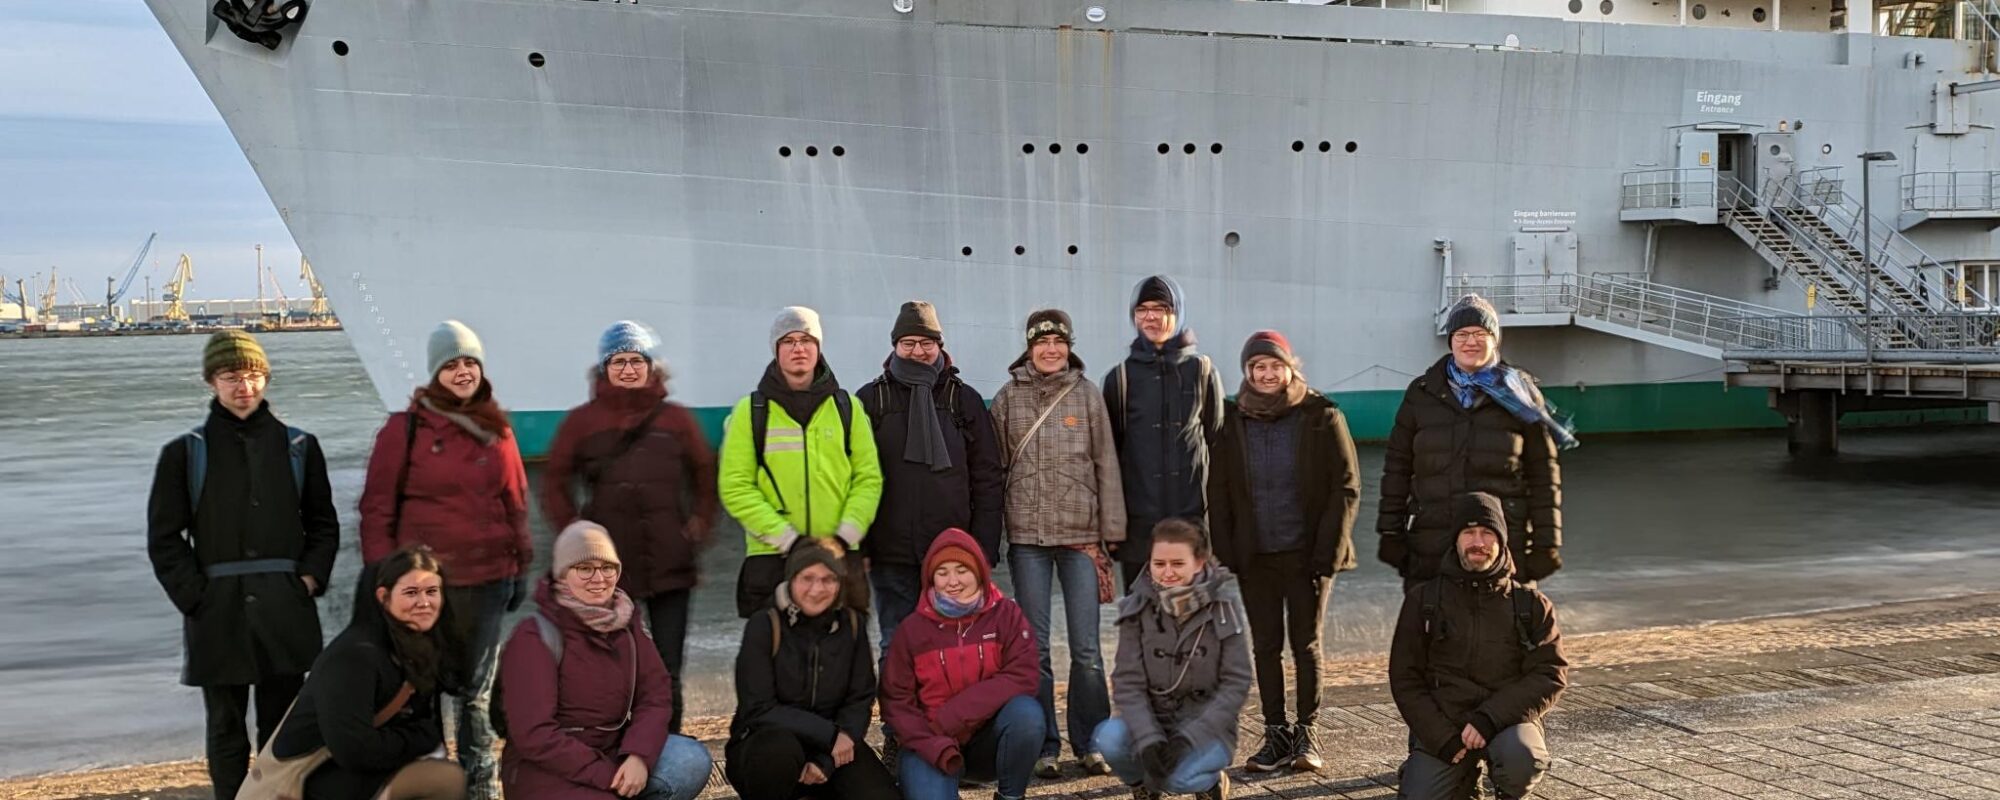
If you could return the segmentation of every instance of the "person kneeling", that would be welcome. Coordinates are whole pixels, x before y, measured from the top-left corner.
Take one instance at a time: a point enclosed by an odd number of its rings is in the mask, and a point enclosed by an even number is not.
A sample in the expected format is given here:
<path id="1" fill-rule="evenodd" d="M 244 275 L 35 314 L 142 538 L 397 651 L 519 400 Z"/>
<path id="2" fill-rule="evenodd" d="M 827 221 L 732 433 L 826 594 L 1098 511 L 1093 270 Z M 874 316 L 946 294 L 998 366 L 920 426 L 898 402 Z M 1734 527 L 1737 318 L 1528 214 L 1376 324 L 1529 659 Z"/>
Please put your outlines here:
<path id="1" fill-rule="evenodd" d="M 349 626 L 319 655 L 296 701 L 258 758 L 236 798 L 262 800 L 302 797 L 306 800 L 460 800 L 466 796 L 466 777 L 458 765 L 443 759 L 439 693 L 456 687 L 464 672 L 453 656 L 459 651 L 445 641 L 447 607 L 443 597 L 443 570 L 435 554 L 423 546 L 408 546 L 363 569 Z"/>
<path id="2" fill-rule="evenodd" d="M 1475 492 L 1452 498 L 1452 522 L 1458 529 L 1454 550 L 1443 557 L 1438 576 L 1413 587 L 1406 596 L 1395 630 L 1389 664 L 1390 689 L 1410 732 L 1410 753 L 1400 772 L 1400 797 L 1415 800 L 1457 800 L 1478 797 L 1479 762 L 1486 761 L 1499 798 L 1524 798 L 1546 772 L 1550 762 L 1540 722 L 1567 686 L 1567 668 L 1553 605 L 1543 594 L 1514 582 L 1504 513 L 1498 497 Z"/>
<path id="3" fill-rule="evenodd" d="M 516 627 L 502 653 L 500 678 L 508 739 L 502 758 L 501 780 L 507 796 L 542 800 L 605 800 L 614 797 L 648 800 L 691 800 L 704 788 L 713 762 L 705 748 L 692 739 L 668 733 L 673 711 L 673 683 L 656 648 L 635 617 L 633 600 L 617 586 L 621 564 L 607 531 L 595 523 L 578 520 L 564 529 L 555 542 L 551 575 L 538 582 L 535 612 Z"/>
<path id="4" fill-rule="evenodd" d="M 830 538 L 801 539 L 784 558 L 785 579 L 772 596 L 775 605 L 761 608 L 748 619 L 735 666 L 737 704 L 726 749 L 726 777 L 743 800 L 788 800 L 808 796 L 861 800 L 884 800 L 897 796 L 895 782 L 874 751 L 864 743 L 876 697 L 875 659 L 866 634 L 867 615 L 847 604 L 842 595 L 848 561 L 840 541 Z"/>
<path id="5" fill-rule="evenodd" d="M 997 782 L 997 800 L 1024 798 L 1044 736 L 1045 720 L 1037 695 L 1039 680 L 1038 649 L 1024 612 L 991 581 L 991 568 L 975 540 L 963 530 L 950 527 L 936 537 L 923 561 L 927 587 L 915 612 L 898 627 L 885 663 L 881 706 L 885 724 L 897 732 L 901 747 L 899 774 L 905 799 L 957 798 L 960 779 Z"/>
<path id="6" fill-rule="evenodd" d="M 1226 567 L 1212 561 L 1207 536 L 1195 523 L 1170 518 L 1153 529 L 1149 567 L 1118 605 L 1119 645 L 1111 683 L 1118 716 L 1100 725 L 1093 738 L 1119 779 L 1132 786 L 1134 799 L 1147 800 L 1166 794 L 1191 794 L 1219 800 L 1230 795 L 1226 772 L 1237 745 L 1238 719 L 1246 702 L 1252 678 L 1251 659 L 1245 637 L 1245 616 L 1237 580 Z"/>

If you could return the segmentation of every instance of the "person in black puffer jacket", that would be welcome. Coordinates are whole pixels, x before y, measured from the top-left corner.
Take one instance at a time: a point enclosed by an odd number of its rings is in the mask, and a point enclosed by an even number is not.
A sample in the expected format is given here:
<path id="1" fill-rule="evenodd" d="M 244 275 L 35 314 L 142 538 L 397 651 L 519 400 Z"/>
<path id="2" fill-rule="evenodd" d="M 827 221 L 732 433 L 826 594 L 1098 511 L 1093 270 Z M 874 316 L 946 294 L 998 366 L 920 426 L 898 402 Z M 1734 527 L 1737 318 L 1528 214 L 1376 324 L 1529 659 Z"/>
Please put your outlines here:
<path id="1" fill-rule="evenodd" d="M 786 582 L 777 586 L 773 607 L 762 608 L 747 621 L 735 668 L 737 704 L 725 750 L 727 779 L 743 800 L 788 800 L 805 796 L 863 800 L 897 797 L 895 780 L 864 741 L 877 695 L 875 659 L 866 634 L 867 614 L 850 608 L 840 597 L 847 563 L 839 541 L 824 538 L 799 540 L 785 561 Z"/>
<path id="2" fill-rule="evenodd" d="M 1531 376 L 1499 357 L 1500 326 L 1497 311 L 1482 298 L 1470 294 L 1451 307 L 1445 328 L 1451 332 L 1451 351 L 1410 384 L 1398 409 L 1385 453 L 1378 522 L 1378 558 L 1399 571 L 1406 589 L 1435 575 L 1442 556 L 1451 550 L 1450 497 L 1463 492 L 1484 492 L 1498 497 L 1513 537 L 1509 544 L 1517 578 L 1527 583 L 1542 580 L 1562 567 L 1561 479 L 1556 451 L 1576 444 L 1567 426 L 1554 418 Z"/>
<path id="3" fill-rule="evenodd" d="M 1440 557 L 1440 574 L 1409 591 L 1401 608 L 1390 652 L 1389 679 L 1391 694 L 1410 731 L 1410 754 L 1399 772 L 1399 797 L 1415 800 L 1459 800 L 1476 797 L 1479 764 L 1485 761 L 1500 800 L 1526 797 L 1551 763 L 1541 723 L 1567 687 L 1567 668 L 1554 606 L 1538 591 L 1511 580 L 1506 524 L 1499 499 L 1480 492 L 1453 497 L 1449 526 L 1457 529 L 1453 550 Z"/>
<path id="4" fill-rule="evenodd" d="M 277 759 L 291 759 L 326 746 L 332 759 L 306 777 L 304 800 L 458 800 L 466 795 L 466 777 L 458 765 L 444 759 L 440 694 L 461 685 L 465 668 L 457 662 L 459 649 L 446 641 L 451 610 L 443 599 L 443 569 L 436 555 L 423 545 L 410 545 L 364 568 L 358 584 L 351 623 L 320 655 L 289 714 L 266 751 Z M 411 694 L 382 722 L 375 721 L 406 686 Z"/>

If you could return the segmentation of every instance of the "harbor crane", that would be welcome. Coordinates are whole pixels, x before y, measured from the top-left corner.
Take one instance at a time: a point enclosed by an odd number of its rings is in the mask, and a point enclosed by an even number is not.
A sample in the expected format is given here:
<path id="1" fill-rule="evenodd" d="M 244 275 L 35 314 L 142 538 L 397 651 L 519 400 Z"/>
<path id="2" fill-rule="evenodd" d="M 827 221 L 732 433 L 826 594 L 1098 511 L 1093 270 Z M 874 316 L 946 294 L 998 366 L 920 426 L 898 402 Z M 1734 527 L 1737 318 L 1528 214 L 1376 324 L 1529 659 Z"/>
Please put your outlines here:
<path id="1" fill-rule="evenodd" d="M 57 267 L 52 265 L 48 280 L 38 302 L 39 307 L 44 314 L 51 314 L 58 297 L 59 282 Z"/>
<path id="2" fill-rule="evenodd" d="M 113 289 L 114 277 L 107 276 L 107 291 L 105 305 L 107 320 L 117 321 L 119 317 L 115 310 L 116 303 L 123 299 L 130 289 L 157 237 L 157 232 L 151 234 L 133 259 L 122 281 Z"/>
<path id="3" fill-rule="evenodd" d="M 309 319 L 316 323 L 324 323 L 333 316 L 322 285 L 317 278 L 306 258 L 302 254 L 300 272 L 300 280 L 309 288 L 312 299 L 312 303 L 309 312 Z"/>
<path id="4" fill-rule="evenodd" d="M 262 296 L 262 287 L 264 280 L 268 282 L 277 300 L 277 309 L 273 326 L 280 328 L 285 327 L 290 321 L 290 299 L 282 289 L 280 282 L 275 276 L 275 270 L 270 267 L 265 266 L 263 278 L 260 282 L 260 303 Z M 260 317 L 271 317 L 272 313 L 263 310 L 260 305 Z"/>
<path id="5" fill-rule="evenodd" d="M 173 275 L 162 291 L 162 298 L 169 304 L 161 317 L 168 322 L 189 323 L 190 319 L 183 302 L 186 284 L 194 280 L 192 260 L 184 252 L 179 258 Z"/>

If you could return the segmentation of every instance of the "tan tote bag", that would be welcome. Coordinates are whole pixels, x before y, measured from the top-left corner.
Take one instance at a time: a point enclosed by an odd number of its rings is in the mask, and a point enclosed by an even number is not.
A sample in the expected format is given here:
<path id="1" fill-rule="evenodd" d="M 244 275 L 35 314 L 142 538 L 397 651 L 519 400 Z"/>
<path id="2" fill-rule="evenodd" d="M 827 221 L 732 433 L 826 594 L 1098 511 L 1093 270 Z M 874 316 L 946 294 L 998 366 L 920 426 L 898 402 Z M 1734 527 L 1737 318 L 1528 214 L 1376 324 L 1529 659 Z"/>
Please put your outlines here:
<path id="1" fill-rule="evenodd" d="M 278 726 L 258 753 L 251 769 L 236 796 L 236 800 L 302 800 L 304 784 L 309 775 L 332 759 L 330 749 L 325 745 L 291 758 L 278 758 L 273 753 L 278 731 L 282 730 L 296 704 L 295 700 Z M 372 725 L 379 728 L 403 709 L 416 691 L 410 683 L 404 682 L 394 697 L 373 718 Z"/>

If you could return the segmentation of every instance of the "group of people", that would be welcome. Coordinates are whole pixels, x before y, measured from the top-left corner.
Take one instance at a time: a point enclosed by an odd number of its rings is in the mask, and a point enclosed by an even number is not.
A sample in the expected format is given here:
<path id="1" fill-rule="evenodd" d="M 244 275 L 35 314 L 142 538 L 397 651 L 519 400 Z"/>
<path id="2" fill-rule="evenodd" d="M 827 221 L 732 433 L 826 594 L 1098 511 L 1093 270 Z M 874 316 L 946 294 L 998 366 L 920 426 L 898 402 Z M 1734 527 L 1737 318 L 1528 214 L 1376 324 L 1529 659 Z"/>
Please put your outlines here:
<path id="1" fill-rule="evenodd" d="M 496 782 L 514 797 L 686 799 L 702 789 L 712 766 L 705 748 L 681 735 L 681 675 L 698 554 L 724 510 L 745 530 L 735 605 L 745 620 L 724 774 L 741 797 L 957 797 L 963 782 L 991 783 L 998 798 L 1021 798 L 1034 778 L 1060 777 L 1062 732 L 1084 773 L 1118 776 L 1141 798 L 1170 793 L 1226 798 L 1239 718 L 1255 677 L 1266 729 L 1248 770 L 1318 769 L 1320 631 L 1336 575 L 1358 564 L 1351 533 L 1362 489 L 1354 443 L 1337 403 L 1311 389 L 1287 339 L 1258 331 L 1241 348 L 1242 385 L 1232 399 L 1187 324 L 1187 297 L 1172 279 L 1154 275 L 1135 288 L 1131 353 L 1096 384 L 1084 375 L 1070 316 L 1048 308 L 1026 318 L 1023 350 L 991 404 L 958 376 L 935 308 L 913 300 L 896 315 L 882 372 L 850 395 L 820 355 L 825 333 L 811 308 L 786 307 L 770 327 L 771 360 L 754 390 L 731 410 L 717 457 L 687 408 L 669 401 L 658 336 L 640 323 L 617 322 L 600 339 L 588 402 L 570 411 L 552 442 L 539 496 L 557 535 L 550 572 L 534 574 L 525 470 L 474 332 L 449 320 L 429 338 L 430 380 L 377 433 L 360 504 L 363 569 L 350 626 L 323 650 L 313 599 L 327 590 L 340 530 L 317 440 L 277 420 L 262 397 L 271 366 L 249 334 L 218 332 L 203 349 L 203 376 L 215 393 L 206 422 L 163 447 L 149 505 L 149 547 L 160 582 L 186 619 L 186 683 L 204 689 L 210 773 L 219 798 L 492 798 Z M 1446 313 L 1452 350 L 1409 386 L 1391 433 L 1381 486 L 1378 556 L 1401 573 L 1408 593 L 1392 646 L 1391 687 L 1412 732 L 1405 797 L 1470 797 L 1482 760 L 1503 796 L 1523 796 L 1548 765 L 1538 722 L 1566 683 L 1555 613 L 1533 584 L 1561 567 L 1558 450 L 1575 442 L 1525 373 L 1499 359 L 1499 315 L 1470 295 Z M 1050 635 L 1056 590 L 1063 594 L 1069 650 L 1066 720 L 1057 719 Z M 1115 601 L 1119 645 L 1107 682 L 1097 606 Z M 443 697 L 456 698 L 456 764 L 443 760 Z M 1012 598 L 992 578 L 1003 554 L 1012 576 Z M 245 721 L 255 694 L 257 769 Z M 508 633 L 502 622 L 532 598 L 533 610 Z M 864 743 L 878 707 L 883 746 Z M 1283 682 L 1287 649 L 1297 673 L 1293 692 Z"/>

